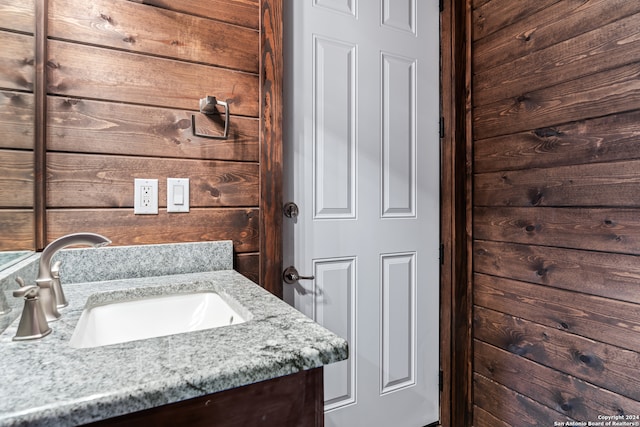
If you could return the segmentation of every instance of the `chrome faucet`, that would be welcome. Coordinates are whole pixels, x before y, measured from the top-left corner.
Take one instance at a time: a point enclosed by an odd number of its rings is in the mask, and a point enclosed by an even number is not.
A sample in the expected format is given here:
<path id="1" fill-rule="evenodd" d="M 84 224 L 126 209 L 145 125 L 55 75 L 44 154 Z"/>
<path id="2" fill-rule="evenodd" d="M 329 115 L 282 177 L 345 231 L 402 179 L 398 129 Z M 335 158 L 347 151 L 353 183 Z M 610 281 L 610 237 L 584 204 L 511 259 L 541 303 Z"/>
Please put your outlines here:
<path id="1" fill-rule="evenodd" d="M 36 283 L 40 289 L 39 296 L 44 314 L 47 321 L 52 321 L 56 320 L 61 316 L 57 308 L 64 307 L 67 303 L 60 285 L 58 270 L 59 264 L 55 265 L 54 272 L 52 272 L 51 260 L 55 253 L 68 246 L 77 245 L 85 245 L 98 247 L 110 244 L 111 240 L 101 235 L 93 233 L 76 233 L 63 236 L 55 240 L 45 247 L 41 255 L 39 262 L 39 269 Z"/>

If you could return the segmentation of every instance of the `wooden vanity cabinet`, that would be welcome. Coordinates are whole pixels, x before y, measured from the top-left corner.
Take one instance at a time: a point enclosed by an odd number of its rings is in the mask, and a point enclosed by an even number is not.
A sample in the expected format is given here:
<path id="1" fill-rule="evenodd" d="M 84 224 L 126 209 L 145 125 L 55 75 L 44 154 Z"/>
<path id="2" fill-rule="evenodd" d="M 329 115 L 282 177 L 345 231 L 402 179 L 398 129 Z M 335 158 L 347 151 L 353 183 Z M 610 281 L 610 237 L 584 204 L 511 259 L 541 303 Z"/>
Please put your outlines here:
<path id="1" fill-rule="evenodd" d="M 177 427 L 181 426 L 196 427 L 249 427 L 253 426 L 268 427 L 320 427 L 324 426 L 323 407 L 323 367 L 305 371 L 209 395 L 88 424 L 92 427 Z"/>

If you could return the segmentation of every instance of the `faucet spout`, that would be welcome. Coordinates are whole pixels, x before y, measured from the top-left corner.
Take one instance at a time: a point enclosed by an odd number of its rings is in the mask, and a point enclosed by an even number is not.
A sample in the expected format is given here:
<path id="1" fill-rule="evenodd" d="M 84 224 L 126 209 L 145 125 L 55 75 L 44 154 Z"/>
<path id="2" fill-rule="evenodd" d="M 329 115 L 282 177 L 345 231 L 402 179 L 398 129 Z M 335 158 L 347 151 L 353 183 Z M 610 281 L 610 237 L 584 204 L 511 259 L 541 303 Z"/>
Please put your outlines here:
<path id="1" fill-rule="evenodd" d="M 98 247 L 110 244 L 111 240 L 101 235 L 93 233 L 75 233 L 60 237 L 46 246 L 42 252 L 39 262 L 39 269 L 36 281 L 41 290 L 40 297 L 46 319 L 50 321 L 58 319 L 60 315 L 57 309 L 58 305 L 65 306 L 64 297 L 62 293 L 62 288 L 59 286 L 58 277 L 54 278 L 52 271 L 51 261 L 54 255 L 60 250 L 68 246 L 80 245 Z M 58 287 L 58 292 L 55 291 Z"/>

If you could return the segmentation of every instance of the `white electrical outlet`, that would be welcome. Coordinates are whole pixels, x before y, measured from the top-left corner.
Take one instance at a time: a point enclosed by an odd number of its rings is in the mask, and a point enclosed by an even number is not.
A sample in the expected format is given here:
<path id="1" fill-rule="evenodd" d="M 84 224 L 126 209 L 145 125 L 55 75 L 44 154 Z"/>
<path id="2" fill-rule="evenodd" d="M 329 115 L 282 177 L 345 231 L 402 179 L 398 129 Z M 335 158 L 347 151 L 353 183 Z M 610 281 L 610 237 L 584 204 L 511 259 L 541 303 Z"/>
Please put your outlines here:
<path id="1" fill-rule="evenodd" d="M 167 178 L 167 212 L 189 212 L 189 178 Z"/>
<path id="2" fill-rule="evenodd" d="M 134 214 L 158 214 L 158 179 L 134 179 Z"/>

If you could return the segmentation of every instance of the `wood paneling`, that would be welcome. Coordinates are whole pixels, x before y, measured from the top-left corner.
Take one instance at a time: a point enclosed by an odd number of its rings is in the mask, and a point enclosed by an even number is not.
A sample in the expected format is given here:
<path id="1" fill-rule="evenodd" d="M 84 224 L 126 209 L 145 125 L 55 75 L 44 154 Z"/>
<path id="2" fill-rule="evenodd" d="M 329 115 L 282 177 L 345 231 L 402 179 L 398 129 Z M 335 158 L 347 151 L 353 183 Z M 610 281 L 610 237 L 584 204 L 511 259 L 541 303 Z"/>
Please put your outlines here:
<path id="1" fill-rule="evenodd" d="M 259 11 L 260 0 L 209 0 L 205 3 L 200 0 L 133 0 L 146 5 L 151 5 L 162 8 L 210 18 L 255 29 L 259 29 L 260 16 Z"/>
<path id="2" fill-rule="evenodd" d="M 4 251 L 25 250 L 34 250 L 34 213 L 32 209 L 27 210 L 9 209 L 0 209 L 0 234 L 2 237 L 0 240 L 0 250 Z"/>
<path id="3" fill-rule="evenodd" d="M 209 139 L 193 135 L 191 124 L 192 111 L 177 110 L 64 97 L 48 97 L 48 150 L 55 151 L 106 153 L 137 156 L 148 156 L 170 158 L 191 158 L 248 161 L 257 162 L 259 153 L 259 119 L 232 115 L 229 130 L 229 140 Z M 198 123 L 207 125 L 210 134 L 222 135 L 225 125 L 217 120 L 218 115 L 210 119 L 200 116 Z M 100 144 L 87 142 L 100 140 Z"/>
<path id="4" fill-rule="evenodd" d="M 472 35 L 474 41 L 483 38 L 512 23 L 528 16 L 560 1 L 561 0 L 539 0 L 534 2 L 489 1 L 485 3 L 479 2 L 473 11 L 473 22 Z"/>
<path id="5" fill-rule="evenodd" d="M 640 310 L 637 310 L 637 304 L 625 302 L 556 289 L 552 287 L 520 282 L 484 275 L 475 275 L 474 304 L 497 311 L 510 314 L 539 324 L 558 329 L 606 343 L 640 352 L 640 338 L 634 339 L 629 333 L 640 333 Z"/>
<path id="6" fill-rule="evenodd" d="M 244 275 L 244 276 L 257 283 L 260 282 L 259 264 L 260 258 L 259 253 L 240 253 L 235 255 L 234 262 L 234 269 Z"/>
<path id="7" fill-rule="evenodd" d="M 282 37 L 280 0 L 261 4 L 258 0 L 164 1 L 38 1 L 38 29 L 44 40 L 40 47 L 44 82 L 40 100 L 42 126 L 36 138 L 43 150 L 46 145 L 46 169 L 40 179 L 46 199 L 46 227 L 41 227 L 45 243 L 69 232 L 92 231 L 107 235 L 117 245 L 165 243 L 231 239 L 234 243 L 235 267 L 252 280 L 263 281 L 265 276 L 259 265 L 269 265 L 270 287 L 277 291 L 274 278 L 281 254 L 276 243 L 266 239 L 279 234 L 280 207 L 281 163 L 278 159 L 281 141 L 281 49 Z M 133 215 L 133 178 L 159 179 L 159 215 Z M 199 113 L 199 99 L 209 95 L 228 102 L 231 115 L 228 140 L 212 139 L 194 135 L 190 119 L 195 115 L 198 134 L 221 135 L 225 125 L 221 114 L 209 116 Z M 169 176 L 190 179 L 190 213 L 166 213 L 166 180 Z"/>
<path id="8" fill-rule="evenodd" d="M 596 163 L 581 165 L 494 172 L 476 175 L 474 185 L 474 200 L 477 206 L 579 206 L 590 207 L 595 206 L 640 207 L 640 160 L 605 163 Z M 610 192 L 616 192 L 618 197 L 612 200 Z"/>
<path id="9" fill-rule="evenodd" d="M 499 64 L 504 64 L 527 55 L 601 27 L 629 15 L 640 12 L 640 3 L 626 0 L 572 0 L 570 1 L 560 1 L 549 6 L 536 13 L 502 28 L 488 36 L 476 41 L 473 46 L 473 54 L 474 66 L 477 70 L 485 71 Z M 597 19 L 593 19 L 593 15 L 597 15 Z"/>
<path id="10" fill-rule="evenodd" d="M 635 386 L 637 379 L 637 367 L 640 363 L 640 354 L 634 351 L 612 346 L 553 328 L 534 323 L 517 317 L 476 306 L 474 318 L 475 335 L 477 339 L 517 355 L 550 367 L 634 400 L 640 400 L 640 389 Z"/>
<path id="11" fill-rule="evenodd" d="M 258 73 L 258 51 L 259 35 L 257 31 L 194 16 L 146 6 L 128 1 L 97 0 L 89 2 L 81 0 L 52 0 L 49 5 L 51 19 L 49 23 L 49 35 L 53 38 L 69 40 L 77 40 L 95 45 L 144 53 L 195 62 L 201 62 L 222 67 Z M 153 21 L 153 25 L 146 24 Z"/>
<path id="12" fill-rule="evenodd" d="M 34 144 L 34 98 L 32 93 L 25 93 L 9 91 L 0 91 L 0 136 L 0 148 L 11 148 L 27 150 L 33 150 Z"/>
<path id="13" fill-rule="evenodd" d="M 638 414 L 640 410 L 640 381 L 636 374 L 640 361 L 640 194 L 637 189 L 640 183 L 640 93 L 639 76 L 640 4 L 621 0 L 586 0 L 531 2 L 515 2 L 507 0 L 475 1 L 473 29 L 473 180 L 474 405 L 475 425 L 550 425 L 555 421 L 596 422 L 601 414 Z"/>
<path id="14" fill-rule="evenodd" d="M 531 283 L 544 284 L 556 288 L 640 304 L 640 264 L 636 255 L 623 255 L 597 251 L 572 250 L 552 247 L 476 240 L 474 244 L 474 271 Z"/>
<path id="15" fill-rule="evenodd" d="M 598 209 L 558 208 L 542 208 L 538 207 L 524 208 L 478 207 L 474 210 L 474 234 L 477 239 L 502 241 L 518 243 L 631 254 L 640 254 L 640 217 L 635 209 L 622 209 L 602 208 Z"/>
<path id="16" fill-rule="evenodd" d="M 2 48 L 0 51 L 0 88 L 7 89 L 21 90 L 32 92 L 34 87 L 34 39 L 32 36 L 0 31 L 0 41 Z"/>
<path id="17" fill-rule="evenodd" d="M 35 0 L 12 0 L 0 2 L 0 28 L 23 32 L 30 34 L 34 34 L 35 12 Z"/>
<path id="18" fill-rule="evenodd" d="M 0 149 L 0 208 L 28 208 L 33 207 L 33 183 L 34 185 L 33 172 L 34 165 L 32 151 L 6 150 Z"/>
<path id="19" fill-rule="evenodd" d="M 474 147 L 474 169 L 475 173 L 560 166 L 636 159 L 640 158 L 640 150 L 636 149 L 640 132 L 640 110 L 600 118 L 589 119 L 492 138 L 476 140 Z"/>
<path id="20" fill-rule="evenodd" d="M 83 231 L 96 231 L 107 236 L 119 245 L 131 245 L 206 241 L 217 240 L 232 240 L 235 252 L 258 252 L 258 209 L 248 208 L 227 209 L 192 209 L 189 214 L 170 214 L 161 209 L 158 215 L 133 215 L 130 209 L 49 209 L 47 213 L 48 225 L 47 229 L 48 233 L 47 240 L 50 241 L 64 234 Z"/>
<path id="21" fill-rule="evenodd" d="M 475 406 L 473 410 L 473 425 L 476 427 L 509 427 L 509 424 L 497 418 L 490 413 L 479 407 Z"/>
<path id="22" fill-rule="evenodd" d="M 50 153 L 48 157 L 47 203 L 50 208 L 67 207 L 134 207 L 134 188 L 133 183 L 135 178 L 148 178 L 150 173 L 159 180 L 158 186 L 160 195 L 166 195 L 167 190 L 166 179 L 170 177 L 190 177 L 190 207 L 257 206 L 259 182 L 258 165 L 254 163 L 172 159 L 55 153 Z M 158 203 L 160 207 L 166 207 L 166 197 L 159 197 Z M 148 165 L 154 165 L 151 173 Z"/>
<path id="23" fill-rule="evenodd" d="M 520 95 L 482 106 L 474 111 L 474 136 L 479 139 L 561 124 L 584 119 L 586 117 L 598 117 L 621 112 L 621 105 L 625 105 L 623 111 L 640 109 L 640 65 L 633 64 L 591 75 L 578 80 L 573 80 L 551 87 L 529 92 L 525 87 Z"/>
<path id="24" fill-rule="evenodd" d="M 506 384 L 516 392 L 526 395 L 535 396 L 536 400 L 548 407 L 571 418 L 579 420 L 596 420 L 598 414 L 640 414 L 640 402 L 624 397 L 561 372 L 550 368 L 480 341 L 475 341 L 474 366 L 479 374 L 497 383 Z M 512 381 L 513 376 L 521 376 L 530 380 L 517 382 Z"/>
<path id="25" fill-rule="evenodd" d="M 505 63 L 474 75 L 474 105 L 482 105 L 508 98 L 521 95 L 522 88 L 526 87 L 528 92 L 566 82 L 601 71 L 606 68 L 615 68 L 637 62 L 640 58 L 640 30 L 636 25 L 640 17 L 633 15 L 579 36 L 551 46 L 543 50 L 537 51 L 510 62 Z"/>
<path id="26" fill-rule="evenodd" d="M 259 117 L 258 101 L 259 85 L 258 76 L 231 70 L 155 57 L 143 56 L 132 53 L 51 40 L 48 45 L 49 57 L 47 64 L 49 93 L 75 97 L 107 99 L 114 101 L 152 106 L 197 110 L 199 106 L 199 99 L 211 95 L 227 101 L 233 114 Z"/>
<path id="27" fill-rule="evenodd" d="M 545 420 L 551 423 L 558 420 L 567 421 L 571 419 L 545 406 L 541 405 L 534 400 L 527 397 L 475 373 L 474 378 L 474 397 L 476 405 L 491 414 L 500 414 L 498 419 L 508 425 L 515 426 L 528 426 L 545 425 L 539 423 L 539 420 Z"/>
<path id="28" fill-rule="evenodd" d="M 35 70 L 35 43 L 33 34 L 35 25 L 35 9 L 33 0 L 21 0 L 0 3 L 0 236 L 0 250 L 35 250 L 34 233 L 35 228 L 34 221 L 34 125 L 35 119 L 34 92 Z"/>

